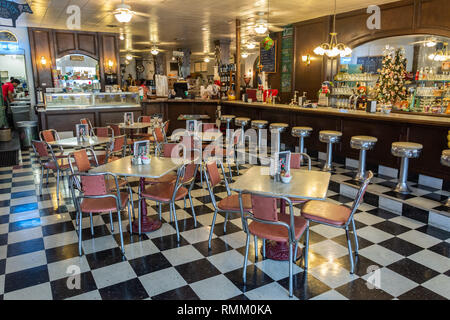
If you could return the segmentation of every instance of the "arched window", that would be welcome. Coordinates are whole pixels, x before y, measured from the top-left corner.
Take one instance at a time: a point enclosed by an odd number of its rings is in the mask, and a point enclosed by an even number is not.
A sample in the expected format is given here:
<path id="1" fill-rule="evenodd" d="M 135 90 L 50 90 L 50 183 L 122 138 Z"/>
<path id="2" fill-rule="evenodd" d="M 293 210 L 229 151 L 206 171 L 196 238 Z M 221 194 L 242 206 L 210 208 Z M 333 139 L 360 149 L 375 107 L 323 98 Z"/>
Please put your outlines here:
<path id="1" fill-rule="evenodd" d="M 0 42 L 11 42 L 16 43 L 18 42 L 17 38 L 12 32 L 5 30 L 0 30 Z"/>

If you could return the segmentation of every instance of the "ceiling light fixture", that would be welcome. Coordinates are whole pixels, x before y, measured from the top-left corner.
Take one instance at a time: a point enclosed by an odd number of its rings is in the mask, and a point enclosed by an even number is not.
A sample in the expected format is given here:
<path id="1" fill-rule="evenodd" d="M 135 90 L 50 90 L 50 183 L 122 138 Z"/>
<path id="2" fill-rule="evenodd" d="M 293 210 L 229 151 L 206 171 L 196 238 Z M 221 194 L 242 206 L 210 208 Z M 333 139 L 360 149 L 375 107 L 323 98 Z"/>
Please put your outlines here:
<path id="1" fill-rule="evenodd" d="M 266 20 L 263 17 L 264 13 L 263 12 L 259 12 L 258 15 L 261 17 L 256 22 L 255 28 L 254 29 L 257 34 L 262 35 L 266 33 L 268 29 Z"/>
<path id="2" fill-rule="evenodd" d="M 431 41 L 431 40 L 427 42 L 426 45 L 428 47 L 433 47 L 437 45 L 437 42 L 433 41 Z"/>
<path id="3" fill-rule="evenodd" d="M 241 57 L 245 59 L 246 58 L 250 55 L 246 52 L 242 52 L 241 55 Z"/>
<path id="4" fill-rule="evenodd" d="M 125 38 L 123 34 L 120 34 L 119 39 L 123 41 Z"/>
<path id="5" fill-rule="evenodd" d="M 444 62 L 448 60 L 450 60 L 450 56 L 448 52 L 448 43 L 444 42 L 441 50 L 437 50 L 436 52 L 429 55 L 428 57 L 431 61 L 432 60 L 440 62 Z"/>
<path id="6" fill-rule="evenodd" d="M 326 54 L 330 58 L 334 58 L 339 55 L 342 57 L 350 55 L 353 51 L 343 43 L 338 43 L 337 38 L 337 34 L 335 30 L 336 20 L 336 0 L 335 1 L 335 5 L 333 21 L 333 32 L 330 33 L 331 38 L 329 43 L 323 43 L 319 46 L 314 49 L 314 53 L 318 55 L 322 55 Z"/>
<path id="7" fill-rule="evenodd" d="M 153 55 L 157 55 L 159 54 L 159 50 L 156 46 L 153 46 L 152 50 L 151 48 L 151 54 Z"/>
<path id="8" fill-rule="evenodd" d="M 208 63 L 209 61 L 210 63 L 210 58 L 209 57 L 205 57 L 204 60 L 204 62 Z"/>
<path id="9" fill-rule="evenodd" d="M 133 58 L 131 54 L 127 54 L 126 57 L 127 60 L 132 60 L 132 58 Z"/>
<path id="10" fill-rule="evenodd" d="M 251 42 L 248 42 L 246 46 L 248 50 L 249 48 L 250 50 L 255 48 L 256 47 L 255 43 Z"/>
<path id="11" fill-rule="evenodd" d="M 122 23 L 126 23 L 130 22 L 134 14 L 134 13 L 129 5 L 124 4 L 124 0 L 122 0 L 122 3 L 118 5 L 115 11 L 114 10 L 114 15 L 117 20 L 118 21 Z"/>

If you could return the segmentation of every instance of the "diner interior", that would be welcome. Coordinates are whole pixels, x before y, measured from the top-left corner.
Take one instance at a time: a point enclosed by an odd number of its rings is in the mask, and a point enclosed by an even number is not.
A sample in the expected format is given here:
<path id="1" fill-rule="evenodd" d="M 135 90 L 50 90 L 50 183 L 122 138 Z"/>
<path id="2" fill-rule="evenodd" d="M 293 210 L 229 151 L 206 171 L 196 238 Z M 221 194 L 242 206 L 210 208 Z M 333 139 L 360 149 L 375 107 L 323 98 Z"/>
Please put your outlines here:
<path id="1" fill-rule="evenodd" d="M 7 9 L 0 9 L 0 81 L 2 86 L 0 112 L 0 300 L 450 300 L 450 0 L 243 0 L 239 1 L 87 0 L 6 0 Z"/>

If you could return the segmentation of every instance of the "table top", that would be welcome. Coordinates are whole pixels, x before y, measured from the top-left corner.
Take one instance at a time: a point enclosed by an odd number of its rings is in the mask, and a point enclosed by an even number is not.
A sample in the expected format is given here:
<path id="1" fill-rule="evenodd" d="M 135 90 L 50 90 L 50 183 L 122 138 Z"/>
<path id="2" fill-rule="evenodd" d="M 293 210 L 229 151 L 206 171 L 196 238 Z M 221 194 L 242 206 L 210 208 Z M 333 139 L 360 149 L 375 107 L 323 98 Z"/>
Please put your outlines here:
<path id="1" fill-rule="evenodd" d="M 89 137 L 87 141 L 78 140 L 76 139 L 78 138 L 74 137 L 73 138 L 61 139 L 56 141 L 50 142 L 49 141 L 49 145 L 53 146 L 72 147 L 84 147 L 82 148 L 89 147 L 109 143 L 111 140 L 111 138 L 105 137 Z"/>
<path id="2" fill-rule="evenodd" d="M 242 175 L 235 178 L 235 182 L 230 184 L 230 188 L 235 191 L 239 191 L 246 190 L 252 192 L 256 192 L 269 195 L 312 200 L 325 200 L 331 176 L 330 172 L 315 171 L 311 171 L 300 169 L 291 169 L 290 172 L 292 176 L 291 182 L 287 184 L 281 182 L 276 182 L 269 176 L 269 167 L 261 166 L 253 166 Z"/>
<path id="3" fill-rule="evenodd" d="M 194 135 L 199 139 L 202 141 L 213 141 L 219 139 L 222 137 L 222 133 L 220 132 L 197 132 L 196 134 L 192 133 L 188 133 L 191 135 Z M 186 135 L 187 132 L 185 130 L 184 132 L 180 132 L 172 134 L 173 135 L 169 138 L 173 141 L 176 141 L 180 139 L 181 136 Z"/>
<path id="4" fill-rule="evenodd" d="M 173 161 L 171 158 L 167 158 L 150 156 L 151 162 L 147 165 L 132 165 L 131 162 L 132 156 L 128 156 L 117 160 L 113 161 L 109 163 L 102 165 L 90 170 L 91 173 L 107 172 L 116 174 L 120 176 L 132 177 L 149 178 L 159 178 L 167 174 L 172 171 L 178 169 L 182 165 L 183 161 L 188 161 L 182 159 L 178 162 Z"/>
<path id="5" fill-rule="evenodd" d="M 132 124 L 130 124 L 128 125 L 124 123 L 120 123 L 118 124 L 120 129 L 142 129 L 147 128 L 153 126 L 153 124 L 149 122 L 136 122 Z"/>
<path id="6" fill-rule="evenodd" d="M 182 114 L 176 119 L 180 121 L 185 120 L 208 120 L 211 118 L 207 115 L 194 115 Z"/>

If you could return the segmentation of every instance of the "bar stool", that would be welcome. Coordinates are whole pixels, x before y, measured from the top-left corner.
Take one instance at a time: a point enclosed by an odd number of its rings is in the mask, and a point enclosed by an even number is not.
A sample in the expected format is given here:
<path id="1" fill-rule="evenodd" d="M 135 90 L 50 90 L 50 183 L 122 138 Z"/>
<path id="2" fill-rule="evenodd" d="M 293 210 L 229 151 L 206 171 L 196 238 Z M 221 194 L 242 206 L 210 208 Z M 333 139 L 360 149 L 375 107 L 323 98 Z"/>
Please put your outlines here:
<path id="1" fill-rule="evenodd" d="M 366 156 L 367 150 L 372 150 L 375 145 L 377 141 L 377 138 L 370 136 L 352 136 L 350 143 L 351 148 L 360 150 L 359 165 L 357 174 L 355 175 L 354 180 L 364 181 L 367 175 L 365 170 L 366 164 Z"/>
<path id="2" fill-rule="evenodd" d="M 450 167 L 450 149 L 447 149 L 442 151 L 441 160 L 441 164 L 445 166 Z M 449 206 L 450 208 L 450 198 L 448 198 L 444 204 L 445 206 Z"/>
<path id="3" fill-rule="evenodd" d="M 242 147 L 245 147 L 245 133 L 244 135 L 245 130 L 245 126 L 250 123 L 251 119 L 246 117 L 238 117 L 236 118 L 235 119 L 235 124 L 236 126 L 240 126 L 242 130 L 241 137 L 241 143 Z"/>
<path id="4" fill-rule="evenodd" d="M 291 133 L 293 137 L 295 137 L 299 138 L 299 153 L 304 153 L 304 138 L 309 137 L 313 129 L 310 127 L 296 126 L 298 127 L 293 127 Z"/>
<path id="5" fill-rule="evenodd" d="M 272 134 L 276 134 L 276 148 L 277 148 L 275 152 L 280 152 L 281 150 L 281 133 L 284 132 L 289 125 L 285 123 L 271 123 L 269 127 Z M 274 151 L 273 153 L 271 148 L 271 154 L 274 154 Z M 272 141 L 272 145 L 273 147 L 273 143 Z"/>
<path id="6" fill-rule="evenodd" d="M 221 122 L 226 123 L 227 127 L 226 136 L 226 142 L 230 141 L 229 137 L 229 133 L 230 125 L 231 121 L 236 117 L 233 115 L 221 115 Z"/>
<path id="7" fill-rule="evenodd" d="M 322 170 L 325 171 L 331 171 L 332 169 L 332 145 L 335 143 L 339 143 L 341 139 L 342 133 L 342 132 L 337 131 L 325 130 L 319 132 L 319 140 L 324 143 L 327 143 L 327 159 Z"/>
<path id="8" fill-rule="evenodd" d="M 393 142 L 392 145 L 391 152 L 394 156 L 402 158 L 401 163 L 399 181 L 397 185 L 393 191 L 404 194 L 408 194 L 411 191 L 407 185 L 408 172 L 409 158 L 418 158 L 423 148 L 421 144 L 409 142 Z"/>

